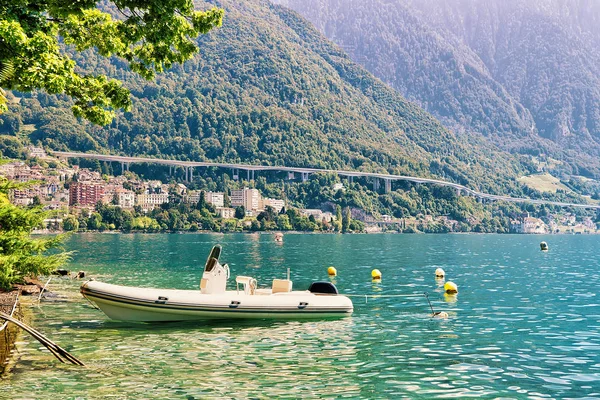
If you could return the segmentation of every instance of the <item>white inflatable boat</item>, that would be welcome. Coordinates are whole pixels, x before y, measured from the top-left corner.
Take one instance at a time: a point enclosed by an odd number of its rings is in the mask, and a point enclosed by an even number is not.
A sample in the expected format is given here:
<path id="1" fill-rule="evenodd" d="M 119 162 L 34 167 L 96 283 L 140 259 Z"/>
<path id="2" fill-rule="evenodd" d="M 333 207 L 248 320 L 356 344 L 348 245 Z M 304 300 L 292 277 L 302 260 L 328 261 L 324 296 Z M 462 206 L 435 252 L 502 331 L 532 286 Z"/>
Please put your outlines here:
<path id="1" fill-rule="evenodd" d="M 205 266 L 199 290 L 183 290 L 144 288 L 115 285 L 92 280 L 84 283 L 81 287 L 81 294 L 94 303 L 109 317 L 116 320 L 137 321 L 172 321 L 214 319 L 261 319 L 265 318 L 286 319 L 324 318 L 349 316 L 353 311 L 353 304 L 349 298 L 338 293 L 334 285 L 328 282 L 314 282 L 307 291 L 292 291 L 292 281 L 288 279 L 274 279 L 271 288 L 259 289 L 253 277 L 241 276 L 236 277 L 236 290 L 226 290 L 226 284 L 229 277 L 229 267 L 218 262 L 222 247 L 216 245 L 211 251 Z"/>

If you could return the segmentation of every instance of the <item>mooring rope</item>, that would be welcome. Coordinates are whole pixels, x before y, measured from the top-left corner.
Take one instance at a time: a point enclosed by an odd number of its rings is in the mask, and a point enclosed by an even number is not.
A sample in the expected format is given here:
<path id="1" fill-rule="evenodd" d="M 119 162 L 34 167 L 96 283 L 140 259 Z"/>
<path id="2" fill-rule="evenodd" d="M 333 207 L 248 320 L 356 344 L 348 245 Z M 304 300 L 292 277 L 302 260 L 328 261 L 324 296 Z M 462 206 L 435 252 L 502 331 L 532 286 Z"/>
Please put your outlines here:
<path id="1" fill-rule="evenodd" d="M 38 303 L 39 303 L 46 288 L 50 282 L 52 278 L 52 275 L 48 280 L 44 286 L 41 290 L 38 299 Z"/>
<path id="2" fill-rule="evenodd" d="M 424 295 L 420 294 L 393 294 L 389 295 L 383 294 L 343 294 L 344 296 L 349 297 L 364 297 L 365 299 L 365 303 L 369 302 L 368 301 L 368 297 L 375 298 L 406 298 L 421 297 Z"/>
<path id="3" fill-rule="evenodd" d="M 349 297 L 366 297 L 364 296 L 373 297 L 423 297 L 423 294 L 405 294 L 391 295 L 387 295 L 381 294 L 383 295 L 375 294 L 343 294 L 344 296 Z"/>

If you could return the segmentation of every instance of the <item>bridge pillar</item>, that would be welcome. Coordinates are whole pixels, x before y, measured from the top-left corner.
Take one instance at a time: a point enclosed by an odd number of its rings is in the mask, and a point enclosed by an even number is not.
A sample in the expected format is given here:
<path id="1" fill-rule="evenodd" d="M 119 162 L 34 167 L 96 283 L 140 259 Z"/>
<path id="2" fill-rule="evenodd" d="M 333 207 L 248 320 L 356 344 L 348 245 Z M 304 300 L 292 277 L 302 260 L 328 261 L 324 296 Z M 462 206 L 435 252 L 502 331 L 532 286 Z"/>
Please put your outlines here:
<path id="1" fill-rule="evenodd" d="M 250 170 L 247 170 L 247 181 L 250 181 Z"/>
<path id="2" fill-rule="evenodd" d="M 389 179 L 384 179 L 385 187 L 385 193 L 390 193 L 391 191 L 391 180 Z"/>
<path id="3" fill-rule="evenodd" d="M 252 170 L 251 173 L 251 179 L 254 180 L 255 178 L 255 170 Z"/>
<path id="4" fill-rule="evenodd" d="M 309 172 L 302 172 L 301 174 L 302 182 L 303 182 L 307 181 L 309 176 Z"/>
<path id="5" fill-rule="evenodd" d="M 353 176 L 348 176 L 348 181 L 349 183 L 353 183 Z"/>
<path id="6" fill-rule="evenodd" d="M 376 193 L 379 189 L 380 185 L 380 180 L 377 178 L 373 178 L 373 189 Z"/>
<path id="7" fill-rule="evenodd" d="M 189 167 L 190 173 L 190 180 L 188 181 L 192 182 L 193 180 L 193 167 Z"/>
<path id="8" fill-rule="evenodd" d="M 460 189 L 456 189 L 456 193 L 459 198 L 461 195 L 461 190 Z"/>
<path id="9" fill-rule="evenodd" d="M 169 165 L 169 176 L 172 176 L 172 167 L 173 166 Z"/>
<path id="10" fill-rule="evenodd" d="M 295 179 L 295 175 L 293 171 L 288 171 L 288 180 L 293 180 Z"/>
<path id="11" fill-rule="evenodd" d="M 237 169 L 232 169 L 232 178 L 237 181 L 238 179 L 239 181 L 239 170 Z"/>

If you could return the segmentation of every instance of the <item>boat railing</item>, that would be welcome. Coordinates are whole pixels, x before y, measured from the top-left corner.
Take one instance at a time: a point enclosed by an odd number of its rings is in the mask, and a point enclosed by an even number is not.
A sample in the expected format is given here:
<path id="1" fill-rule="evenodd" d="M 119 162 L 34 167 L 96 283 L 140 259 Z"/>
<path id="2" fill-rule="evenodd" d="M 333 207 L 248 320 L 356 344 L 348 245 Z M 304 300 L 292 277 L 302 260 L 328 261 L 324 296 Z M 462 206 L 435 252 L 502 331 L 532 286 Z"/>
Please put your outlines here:
<path id="1" fill-rule="evenodd" d="M 257 287 L 257 283 L 256 279 L 253 278 L 248 276 L 237 276 L 236 279 L 236 289 L 238 293 L 238 295 L 240 290 L 239 285 L 242 284 L 242 287 L 245 294 L 251 294 L 251 295 L 255 294 L 256 289 Z"/>

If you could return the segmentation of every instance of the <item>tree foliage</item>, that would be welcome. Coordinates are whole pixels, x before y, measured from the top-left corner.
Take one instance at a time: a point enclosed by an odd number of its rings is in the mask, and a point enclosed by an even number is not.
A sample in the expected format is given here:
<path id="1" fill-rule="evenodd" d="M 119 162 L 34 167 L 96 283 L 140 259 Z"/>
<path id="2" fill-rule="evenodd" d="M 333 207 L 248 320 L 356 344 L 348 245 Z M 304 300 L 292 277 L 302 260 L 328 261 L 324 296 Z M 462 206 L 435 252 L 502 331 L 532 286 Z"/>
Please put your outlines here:
<path id="1" fill-rule="evenodd" d="M 40 227 L 46 214 L 39 207 L 33 208 L 21 208 L 10 203 L 8 197 L 8 190 L 20 187 L 0 176 L 0 289 L 9 290 L 14 283 L 21 282 L 26 276 L 35 276 L 39 274 L 48 274 L 67 261 L 70 254 L 60 251 L 62 236 L 56 236 L 48 238 L 32 238 L 31 233 L 33 229 Z"/>
<path id="2" fill-rule="evenodd" d="M 117 80 L 101 75 L 96 76 L 77 72 L 75 62 L 70 54 L 66 52 L 63 43 L 79 52 L 95 48 L 102 57 L 116 56 L 124 59 L 130 69 L 148 79 L 152 78 L 155 72 L 161 72 L 192 57 L 199 50 L 194 38 L 221 24 L 223 11 L 215 8 L 204 11 L 195 11 L 193 0 L 124 0 L 104 1 L 103 7 L 97 8 L 97 0 L 70 1 L 66 0 L 7 0 L 0 3 L 0 88 L 25 92 L 40 89 L 52 94 L 66 94 L 75 100 L 72 109 L 76 116 L 85 118 L 99 125 L 107 125 L 114 116 L 114 110 L 121 108 L 127 110 L 132 106 L 128 90 Z M 7 110 L 6 96 L 0 96 L 0 113 Z M 102 9 L 117 10 L 114 16 Z"/>

